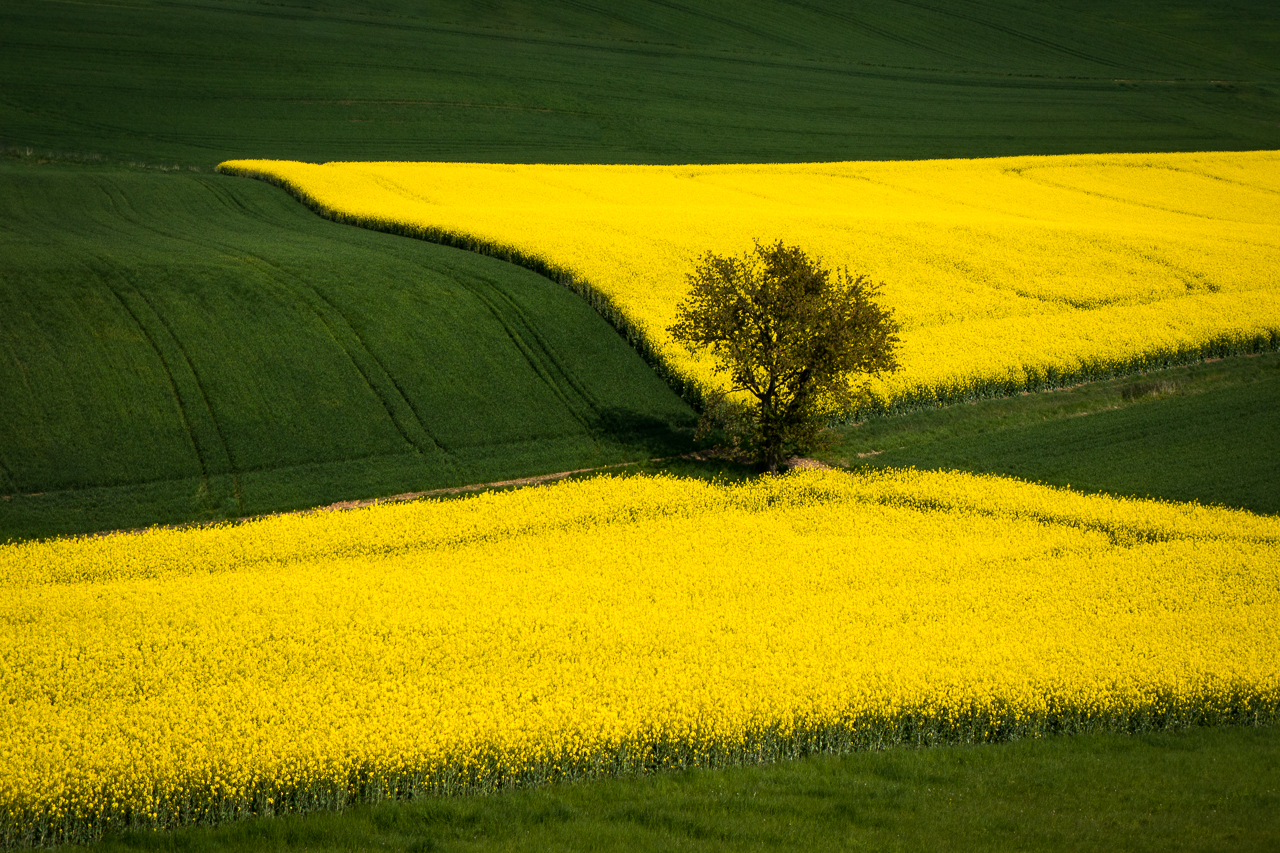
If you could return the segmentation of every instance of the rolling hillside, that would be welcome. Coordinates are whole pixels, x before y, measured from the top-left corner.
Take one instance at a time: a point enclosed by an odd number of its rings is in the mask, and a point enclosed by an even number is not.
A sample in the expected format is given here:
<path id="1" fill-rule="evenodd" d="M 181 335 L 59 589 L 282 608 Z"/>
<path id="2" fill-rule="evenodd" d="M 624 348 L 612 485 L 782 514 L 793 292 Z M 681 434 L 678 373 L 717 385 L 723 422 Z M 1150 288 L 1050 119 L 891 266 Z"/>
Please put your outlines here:
<path id="1" fill-rule="evenodd" d="M 879 0 L 855 5 L 829 0 L 662 2 L 418 2 L 387 0 L 360 3 L 232 0 L 204 3 L 157 0 L 104 4 L 9 0 L 0 11 L 0 146 L 153 164 L 208 167 L 232 158 L 631 163 L 812 161 L 1103 152 L 1280 148 L 1280 11 L 1265 0 L 1216 4 L 1153 0 L 1117 4 L 1088 0 L 1047 4 L 1026 0 Z"/>
<path id="2" fill-rule="evenodd" d="M 700 0 L 432 0 L 5 0 L 0 5 L 0 541 L 245 515 L 682 453 L 695 415 L 605 321 L 564 287 L 494 258 L 323 221 L 275 186 L 213 173 L 214 164 L 236 158 L 672 164 L 1280 149 L 1280 5 L 1270 2 L 956 0 Z M 869 751 L 750 767 L 685 771 L 505 790 L 486 797 L 437 797 L 156 832 L 109 825 L 99 850 L 797 849 L 1274 850 L 1280 843 L 1280 729 L 1266 725 L 1029 738 L 1013 743 Z M 193 577 L 195 595 L 145 579 L 6 588 L 0 596 L 0 732 L 3 761 L 36 742 L 11 723 L 24 712 L 41 733 L 64 711 L 98 728 L 109 760 L 143 768 L 139 732 L 194 732 L 193 751 L 211 746 L 169 697 L 188 690 L 195 719 L 214 692 L 251 717 L 237 745 L 274 732 L 310 690 L 322 715 L 342 701 L 310 673 L 281 687 L 272 709 L 250 688 L 321 659 L 368 670 L 368 686 L 345 697 L 386 697 L 393 639 L 432 640 L 401 614 L 426 607 L 443 626 L 477 630 L 456 659 L 418 652 L 401 659 L 453 675 L 477 648 L 511 653 L 522 674 L 549 662 L 467 608 L 509 596 L 551 596 L 551 615 L 525 638 L 565 625 L 572 660 L 598 652 L 566 597 L 522 571 L 520 548 L 476 541 L 475 591 L 452 600 L 415 568 L 399 576 L 358 560 L 345 590 L 323 569 L 309 588 L 296 570 Z M 1280 512 L 1280 352 L 1046 393 L 987 400 L 846 426 L 824 457 L 834 463 L 1000 472 L 1084 490 L 1219 502 L 1260 512 Z M 859 583 L 874 587 L 858 604 L 882 620 L 884 590 L 902 590 L 907 636 L 939 630 L 912 602 L 923 589 L 945 617 L 1010 604 L 1010 627 L 1039 628 L 1026 601 L 1074 586 L 1143 625 L 1160 612 L 1173 628 L 1151 633 L 1186 655 L 1186 612 L 1209 602 L 1228 615 L 1196 623 L 1261 671 L 1274 644 L 1232 633 L 1233 619 L 1255 631 L 1269 613 L 1268 558 L 1236 573 L 1211 556 L 1194 560 L 1201 583 L 1168 556 L 1180 535 L 1107 539 L 1108 552 L 1144 554 L 1173 580 L 1142 608 L 1125 583 L 1072 578 L 1052 570 L 1069 548 L 1013 561 L 1052 578 L 1020 601 L 999 566 L 971 609 L 918 574 L 855 572 L 824 601 L 840 604 Z M 672 629 L 672 612 L 730 613 L 748 583 L 668 533 L 641 539 L 712 579 L 707 599 L 633 592 L 647 568 L 628 545 L 599 552 L 599 573 L 582 568 L 597 539 L 556 550 L 553 578 L 570 586 L 603 582 L 587 604 L 613 597 L 656 637 Z M 765 627 L 801 643 L 814 635 L 814 608 L 796 608 L 790 628 L 779 624 L 781 563 L 811 551 L 710 522 L 687 538 L 731 538 L 756 555 L 763 612 L 708 624 L 717 644 Z M 21 768 L 38 787 L 87 767 L 81 729 Z M 976 514 L 918 546 L 926 574 L 967 581 L 977 574 L 928 556 L 991 522 Z M 112 548 L 106 572 L 140 566 L 130 536 L 4 546 L 7 551 Z M 136 538 L 186 537 L 196 547 L 167 552 L 183 569 L 216 559 L 203 536 L 253 534 L 254 524 L 215 530 L 155 531 Z M 826 522 L 848 545 L 812 552 L 865 560 L 863 527 L 796 517 L 788 536 L 822 536 Z M 412 721 L 403 702 L 360 706 L 349 718 L 376 728 Z M 137 718 L 132 733 L 92 707 L 116 695 Z M 750 480 L 746 467 L 680 460 L 671 467 Z M 812 644 L 820 684 L 829 685 L 831 650 L 853 633 Z M 673 655 L 699 653 L 697 645 L 673 639 L 653 660 L 658 685 Z M 358 542 L 372 542 L 359 513 L 335 513 Z M 291 744 L 324 746 L 329 732 L 298 728 Z M 1117 661 L 1150 662 L 1119 634 Z M 1097 610 L 1080 609 L 1065 627 L 1095 627 Z M 944 656 L 962 648 L 945 637 L 919 646 Z M 301 515 L 266 524 L 325 527 L 324 519 Z M 1044 662 L 1043 650 L 1015 642 L 1015 658 Z M 966 659 L 993 665 L 984 636 Z M 71 671 L 119 674 L 102 682 L 65 677 Z M 424 533 L 447 540 L 459 528 L 444 521 Z M 222 656 L 227 665 L 205 673 L 190 664 Z M 389 601 L 382 624 L 368 602 L 378 594 Z M 1049 644 L 1061 660 L 1072 653 L 1062 633 Z M 442 577 L 466 575 L 446 553 Z M 535 498 L 546 489 L 477 500 Z M 65 561 L 69 580 L 90 563 Z M 1100 533 L 1061 526 L 1075 540 Z M 613 629 L 615 646 L 640 646 Z"/>
<path id="3" fill-rule="evenodd" d="M 678 452 L 692 414 L 607 324 L 571 292 L 523 269 L 460 251 L 342 226 L 318 219 L 275 188 L 245 181 L 78 167 L 33 167 L 0 164 L 2 359 L 0 363 L 0 508 L 0 537 L 252 514 L 328 502 L 558 471 Z"/>
<path id="4" fill-rule="evenodd" d="M 0 8 L 0 144 L 10 162 L 0 168 L 0 496 L 0 539 L 252 513 L 647 457 L 685 449 L 691 414 L 576 297 L 506 263 L 321 222 L 274 188 L 208 173 L 215 163 L 235 157 L 653 163 L 1280 148 L 1280 11 L 1262 2 L 1214 10 L 1178 3 L 1101 4 L 876 2 L 851 11 L 842 3 L 412 3 L 337 4 L 140 2 L 116 5 L 13 0 Z"/>

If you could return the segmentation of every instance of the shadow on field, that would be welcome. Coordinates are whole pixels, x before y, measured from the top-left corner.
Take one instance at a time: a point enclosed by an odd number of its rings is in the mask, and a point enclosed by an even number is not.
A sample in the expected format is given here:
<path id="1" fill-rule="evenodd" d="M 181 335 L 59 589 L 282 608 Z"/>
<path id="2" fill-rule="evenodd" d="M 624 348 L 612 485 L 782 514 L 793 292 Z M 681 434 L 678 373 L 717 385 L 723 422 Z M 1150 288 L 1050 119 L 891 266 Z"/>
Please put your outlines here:
<path id="1" fill-rule="evenodd" d="M 594 417 L 587 421 L 587 427 L 599 440 L 645 453 L 650 458 L 684 455 L 696 449 L 693 437 L 695 422 L 692 416 L 687 419 L 671 420 L 636 410 L 615 407 L 598 409 Z"/>

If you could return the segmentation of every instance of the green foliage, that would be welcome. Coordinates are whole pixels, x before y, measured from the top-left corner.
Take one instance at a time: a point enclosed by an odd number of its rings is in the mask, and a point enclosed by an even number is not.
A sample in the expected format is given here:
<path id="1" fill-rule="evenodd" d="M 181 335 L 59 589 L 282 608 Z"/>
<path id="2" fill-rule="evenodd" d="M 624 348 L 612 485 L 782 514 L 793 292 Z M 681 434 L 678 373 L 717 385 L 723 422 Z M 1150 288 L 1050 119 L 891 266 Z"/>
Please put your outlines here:
<path id="1" fill-rule="evenodd" d="M 211 829 L 193 827 L 166 834 L 127 834 L 106 839 L 93 850 L 248 851 L 389 849 L 410 851 L 563 850 L 826 850 L 1261 851 L 1280 847 L 1280 728 L 1229 727 L 1127 736 L 1110 734 L 1047 738 L 992 745 L 897 749 L 719 770 L 702 770 L 506 791 L 484 797 L 436 798 L 356 807 L 345 813 L 258 819 Z"/>
<path id="2" fill-rule="evenodd" d="M 0 539 L 242 515 L 670 455 L 686 449 L 694 415 L 603 320 L 571 292 L 526 270 L 469 253 L 325 222 L 273 187 L 221 176 L 0 163 L 0 168 L 0 394 Z"/>
<path id="3" fill-rule="evenodd" d="M 800 248 L 778 243 L 756 246 L 740 258 L 705 253 L 689 276 L 690 296 L 678 306 L 677 322 L 668 329 L 676 341 L 695 353 L 707 348 L 715 358 L 716 371 L 730 374 L 729 393 L 743 391 L 756 399 L 749 415 L 722 393 L 711 394 L 705 411 L 760 458 L 768 472 L 777 472 L 786 456 L 811 449 L 829 419 L 857 407 L 866 396 L 866 378 L 896 369 L 897 326 L 888 311 L 875 304 L 880 288 L 864 276 L 851 277 L 846 269 L 834 276 Z"/>
<path id="4" fill-rule="evenodd" d="M 1228 8 L 1167 0 L 937 3 L 729 0 L 676 4 L 652 0 L 586 4 L 563 0 L 295 2 L 194 2 L 64 3 L 5 0 L 0 12 L 0 149 L 208 170 L 224 159 L 261 157 L 309 160 L 459 160 L 513 162 L 705 163 L 898 159 L 1119 151 L 1251 150 L 1276 148 L 1280 108 L 1280 6 L 1269 0 L 1239 0 Z"/>

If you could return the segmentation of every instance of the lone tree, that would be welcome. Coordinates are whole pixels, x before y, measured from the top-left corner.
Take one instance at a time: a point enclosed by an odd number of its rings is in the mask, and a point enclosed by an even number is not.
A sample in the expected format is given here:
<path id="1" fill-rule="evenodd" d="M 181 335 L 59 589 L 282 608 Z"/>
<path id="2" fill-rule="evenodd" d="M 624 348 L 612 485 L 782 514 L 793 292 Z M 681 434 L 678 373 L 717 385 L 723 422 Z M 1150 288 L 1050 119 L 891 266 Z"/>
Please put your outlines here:
<path id="1" fill-rule="evenodd" d="M 898 327 L 890 312 L 875 303 L 880 287 L 861 275 L 852 278 L 845 269 L 834 276 L 797 246 L 758 243 L 740 258 L 705 253 L 687 278 L 692 291 L 678 307 L 677 322 L 667 330 L 692 353 L 709 348 L 715 359 L 715 370 L 731 375 L 731 390 L 710 394 L 699 431 L 704 437 L 712 427 L 723 427 L 738 446 L 744 445 L 768 471 L 776 473 L 790 454 L 806 452 L 814 446 L 830 418 L 857 405 L 866 396 L 869 377 L 898 369 L 895 355 Z M 734 402 L 727 394 L 743 390 L 755 398 L 754 406 Z"/>

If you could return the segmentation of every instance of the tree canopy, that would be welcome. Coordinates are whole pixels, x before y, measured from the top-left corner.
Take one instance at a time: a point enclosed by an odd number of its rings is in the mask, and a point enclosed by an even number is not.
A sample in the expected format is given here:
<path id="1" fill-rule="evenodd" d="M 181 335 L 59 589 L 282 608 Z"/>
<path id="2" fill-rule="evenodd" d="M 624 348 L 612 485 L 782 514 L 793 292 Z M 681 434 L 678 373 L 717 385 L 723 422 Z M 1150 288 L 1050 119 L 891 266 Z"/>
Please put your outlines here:
<path id="1" fill-rule="evenodd" d="M 833 273 L 799 247 L 778 243 L 756 245 L 738 258 L 705 253 L 687 277 L 692 291 L 678 307 L 677 322 L 667 330 L 692 353 L 710 350 L 717 371 L 730 375 L 729 392 L 711 392 L 706 402 L 703 433 L 709 421 L 725 429 L 769 471 L 777 472 L 789 455 L 810 450 L 830 419 L 864 401 L 869 377 L 896 370 L 897 325 L 891 311 L 876 303 L 881 287 L 862 275 L 852 276 L 846 268 Z M 755 401 L 745 405 L 730 396 L 735 392 L 747 392 Z"/>

